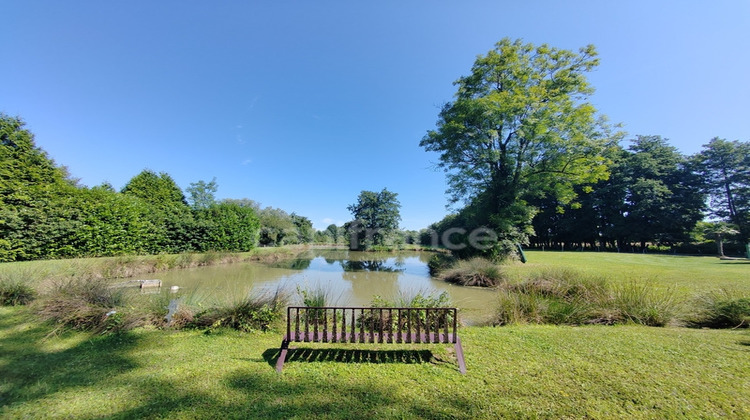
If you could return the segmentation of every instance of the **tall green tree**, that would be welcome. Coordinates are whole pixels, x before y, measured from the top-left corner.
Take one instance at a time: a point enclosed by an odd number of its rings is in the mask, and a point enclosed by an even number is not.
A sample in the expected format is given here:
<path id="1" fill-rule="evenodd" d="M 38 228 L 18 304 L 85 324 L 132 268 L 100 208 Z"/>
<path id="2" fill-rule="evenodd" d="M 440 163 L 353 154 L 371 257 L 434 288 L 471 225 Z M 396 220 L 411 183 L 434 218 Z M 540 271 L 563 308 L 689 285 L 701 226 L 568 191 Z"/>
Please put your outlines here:
<path id="1" fill-rule="evenodd" d="M 192 237 L 194 225 L 192 214 L 182 191 L 171 176 L 164 172 L 158 174 L 153 171 L 146 169 L 131 179 L 120 192 L 125 195 L 136 197 L 151 206 L 152 211 L 148 214 L 156 230 L 153 237 L 154 245 L 149 247 L 159 252 L 181 252 L 190 250 L 190 243 L 195 241 Z"/>
<path id="2" fill-rule="evenodd" d="M 315 236 L 315 231 L 312 222 L 309 218 L 292 213 L 290 216 L 293 224 L 295 225 L 297 232 L 297 243 L 309 243 L 313 241 Z"/>
<path id="3" fill-rule="evenodd" d="M 207 208 L 198 210 L 196 218 L 200 231 L 198 235 L 200 239 L 195 246 L 201 251 L 220 251 L 243 252 L 253 249 L 258 242 L 260 227 L 258 218 L 253 208 L 244 206 L 232 201 L 222 201 Z"/>
<path id="4" fill-rule="evenodd" d="M 623 229 L 631 239 L 639 243 L 641 248 L 645 247 L 647 242 L 674 244 L 675 242 L 687 240 L 691 231 L 703 217 L 705 197 L 701 190 L 701 179 L 695 176 L 687 158 L 660 136 L 637 136 L 632 143 L 621 168 L 623 177 L 620 181 L 627 186 L 623 212 L 625 216 Z"/>
<path id="5" fill-rule="evenodd" d="M 191 183 L 187 189 L 189 196 L 188 201 L 193 209 L 205 209 L 216 203 L 215 194 L 218 189 L 218 185 L 215 176 L 209 183 L 202 180 L 194 183 Z"/>
<path id="6" fill-rule="evenodd" d="M 121 193 L 135 196 L 160 208 L 171 208 L 182 205 L 187 207 L 187 201 L 182 191 L 171 176 L 164 172 L 157 174 L 153 170 L 146 169 L 132 178 L 123 188 Z"/>
<path id="7" fill-rule="evenodd" d="M 32 132 L 24 128 L 25 124 L 21 119 L 0 113 L 0 261 L 10 261 L 69 256 L 72 251 L 69 245 L 72 237 L 78 226 L 76 207 L 68 203 L 75 201 L 76 192 L 75 183 L 67 178 L 65 169 L 56 166 L 53 160 L 41 149 L 36 146 Z"/>
<path id="8" fill-rule="evenodd" d="M 446 171 L 452 204 L 462 201 L 470 207 L 474 227 L 485 226 L 498 232 L 498 243 L 488 251 L 495 254 L 508 252 L 514 242 L 525 242 L 532 231 L 531 224 L 535 211 L 527 202 L 528 198 L 540 195 L 553 196 L 562 203 L 569 203 L 576 198 L 575 186 L 607 178 L 607 161 L 602 154 L 612 143 L 593 106 L 586 101 L 593 90 L 584 75 L 598 65 L 596 49 L 590 45 L 580 49 L 577 53 L 544 45 L 537 46 L 506 38 L 497 43 L 494 49 L 476 59 L 470 75 L 455 81 L 458 89 L 454 100 L 446 104 L 440 112 L 436 130 L 430 130 L 420 143 L 425 150 L 439 153 L 439 166 Z"/>
<path id="9" fill-rule="evenodd" d="M 736 226 L 742 241 L 747 244 L 748 254 L 750 254 L 750 142 L 730 141 L 718 138 L 714 138 L 707 144 L 703 146 L 703 150 L 696 156 L 699 166 L 699 170 L 706 182 L 706 189 L 711 198 L 710 206 L 714 215 Z"/>
<path id="10" fill-rule="evenodd" d="M 391 192 L 385 188 L 379 192 L 362 190 L 357 199 L 357 202 L 347 207 L 354 217 L 354 221 L 347 224 L 349 234 L 352 240 L 350 244 L 350 248 L 361 249 L 368 248 L 373 245 L 387 245 L 388 241 L 392 239 L 397 232 L 401 218 L 400 213 L 400 204 L 397 193 Z"/>

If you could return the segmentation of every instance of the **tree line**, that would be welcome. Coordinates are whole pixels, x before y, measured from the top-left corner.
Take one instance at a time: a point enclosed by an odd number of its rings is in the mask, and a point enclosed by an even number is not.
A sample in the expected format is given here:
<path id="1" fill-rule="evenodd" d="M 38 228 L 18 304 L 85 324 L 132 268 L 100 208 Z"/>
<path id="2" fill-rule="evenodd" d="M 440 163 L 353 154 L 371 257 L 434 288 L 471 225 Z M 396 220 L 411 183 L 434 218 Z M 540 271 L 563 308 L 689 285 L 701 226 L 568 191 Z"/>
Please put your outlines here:
<path id="1" fill-rule="evenodd" d="M 585 75 L 599 64 L 595 47 L 589 44 L 577 52 L 505 38 L 486 54 L 477 58 L 468 76 L 458 78 L 455 99 L 442 107 L 435 130 L 429 130 L 419 145 L 439 156 L 438 166 L 446 172 L 451 203 L 457 210 L 422 233 L 424 243 L 452 231 L 451 244 L 467 244 L 472 233 L 482 228 L 495 233 L 487 247 L 463 246 L 459 254 L 501 257 L 513 252 L 521 244 L 562 249 L 587 248 L 626 250 L 644 249 L 649 245 L 672 247 L 704 234 L 717 240 L 734 239 L 750 254 L 750 143 L 713 138 L 697 155 L 684 156 L 660 136 L 636 136 L 626 148 L 621 145 L 624 134 L 605 120 L 588 100 L 593 90 Z M 696 228 L 706 215 L 709 221 Z"/>
<path id="2" fill-rule="evenodd" d="M 47 153 L 35 145 L 34 138 L 20 119 L 0 114 L 0 262 L 57 258 L 191 252 L 224 251 L 239 252 L 252 250 L 257 245 L 277 245 L 309 242 L 315 239 L 311 221 L 303 216 L 270 207 L 263 208 L 257 203 L 249 199 L 216 201 L 214 197 L 217 187 L 215 179 L 210 182 L 200 181 L 190 184 L 187 197 L 168 174 L 145 170 L 135 176 L 118 192 L 109 183 L 89 188 L 81 185 L 67 173 L 66 168 L 57 166 Z"/>

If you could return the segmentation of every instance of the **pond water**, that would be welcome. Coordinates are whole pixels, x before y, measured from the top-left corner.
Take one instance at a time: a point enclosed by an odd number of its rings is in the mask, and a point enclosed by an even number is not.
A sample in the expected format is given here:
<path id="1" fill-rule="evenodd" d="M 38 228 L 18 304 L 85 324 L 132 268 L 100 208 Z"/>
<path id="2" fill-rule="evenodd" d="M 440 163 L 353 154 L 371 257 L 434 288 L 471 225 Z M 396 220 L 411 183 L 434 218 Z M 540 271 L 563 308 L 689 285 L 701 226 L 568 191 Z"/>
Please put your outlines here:
<path id="1" fill-rule="evenodd" d="M 280 287 L 293 292 L 293 305 L 302 303 L 296 288 L 311 289 L 321 287 L 329 292 L 329 305 L 348 306 L 368 306 L 375 295 L 391 300 L 401 295 L 411 296 L 419 292 L 436 295 L 446 290 L 454 305 L 460 309 L 461 318 L 468 323 L 480 322 L 493 313 L 496 305 L 496 292 L 486 289 L 457 286 L 430 277 L 427 265 L 431 253 L 408 252 L 386 253 L 357 252 L 335 249 L 312 249 L 294 259 L 270 263 L 251 262 L 169 271 L 148 276 L 162 280 L 162 290 L 169 290 L 171 286 L 179 286 L 178 296 L 197 295 L 199 300 L 229 301 L 242 297 L 251 292 L 273 291 Z"/>

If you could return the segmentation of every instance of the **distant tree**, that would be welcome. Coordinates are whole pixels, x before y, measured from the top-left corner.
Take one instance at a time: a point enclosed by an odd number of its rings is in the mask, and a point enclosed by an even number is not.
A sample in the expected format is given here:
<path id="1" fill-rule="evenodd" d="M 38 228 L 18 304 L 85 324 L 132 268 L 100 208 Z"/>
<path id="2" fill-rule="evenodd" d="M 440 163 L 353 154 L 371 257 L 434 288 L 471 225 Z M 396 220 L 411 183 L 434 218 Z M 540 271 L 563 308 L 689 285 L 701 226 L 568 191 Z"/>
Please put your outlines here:
<path id="1" fill-rule="evenodd" d="M 714 238 L 717 246 L 717 253 L 719 257 L 725 256 L 724 251 L 724 242 L 727 236 L 736 235 L 740 232 L 728 224 L 723 222 L 715 222 L 706 224 L 703 229 L 703 233 Z"/>
<path id="2" fill-rule="evenodd" d="M 534 242 L 538 245 L 559 245 L 564 248 L 579 247 L 589 244 L 593 248 L 603 244 L 621 249 L 636 242 L 643 250 L 647 243 L 670 244 L 689 241 L 692 230 L 703 217 L 705 197 L 701 188 L 702 181 L 695 173 L 692 161 L 680 153 L 664 139 L 659 136 L 637 136 L 626 150 L 619 148 L 609 155 L 611 161 L 609 178 L 590 185 L 579 187 L 578 200 L 567 206 L 558 201 L 540 200 L 531 202 L 541 210 L 534 221 L 536 236 Z"/>
<path id="3" fill-rule="evenodd" d="M 701 180 L 694 175 L 686 157 L 680 153 L 664 139 L 658 136 L 636 136 L 621 167 L 625 179 L 619 180 L 627 185 L 623 214 L 625 226 L 623 228 L 631 238 L 640 243 L 641 248 L 645 248 L 647 242 L 672 243 L 686 240 L 696 223 L 703 218 L 705 197 L 701 190 Z"/>
<path id="4" fill-rule="evenodd" d="M 297 243 L 309 243 L 313 241 L 315 233 L 312 222 L 308 218 L 292 213 L 290 217 L 297 230 Z"/>
<path id="5" fill-rule="evenodd" d="M 347 224 L 350 238 L 355 239 L 352 243 L 355 248 L 366 248 L 372 245 L 386 245 L 388 240 L 397 232 L 399 223 L 401 219 L 400 212 L 400 203 L 397 198 L 398 194 L 384 188 L 381 192 L 361 191 L 355 203 L 347 207 L 354 217 L 354 221 Z"/>
<path id="6" fill-rule="evenodd" d="M 551 196 L 565 205 L 576 198 L 575 186 L 607 178 L 607 162 L 602 153 L 613 143 L 603 122 L 595 117 L 596 111 L 586 100 L 593 91 L 584 74 L 598 65 L 596 49 L 590 45 L 576 53 L 543 45 L 537 47 L 505 38 L 497 43 L 494 49 L 475 61 L 470 75 L 459 79 L 455 100 L 445 105 L 440 112 L 437 129 L 429 131 L 419 144 L 427 150 L 439 153 L 439 166 L 446 171 L 452 203 L 464 202 L 467 206 L 463 212 L 468 225 L 463 228 L 486 227 L 498 232 L 498 240 L 494 246 L 481 252 L 497 255 L 511 252 L 516 242 L 525 242 L 532 231 L 531 222 L 536 210 L 527 204 L 529 198 L 540 195 Z"/>
<path id="7" fill-rule="evenodd" d="M 188 201 L 193 209 L 206 209 L 215 203 L 215 194 L 218 188 L 215 176 L 209 183 L 202 180 L 194 183 L 191 183 L 187 189 L 189 196 Z"/>
<path id="8" fill-rule="evenodd" d="M 298 230 L 291 216 L 285 211 L 278 208 L 267 207 L 256 211 L 260 221 L 260 230 L 259 243 L 264 246 L 278 246 L 298 243 Z"/>
<path id="9" fill-rule="evenodd" d="M 713 138 L 696 157 L 699 167 L 699 172 L 704 178 L 706 182 L 706 189 L 711 199 L 710 206 L 714 215 L 736 226 L 742 241 L 747 244 L 748 253 L 750 254 L 750 142 L 730 141 L 718 138 Z"/>

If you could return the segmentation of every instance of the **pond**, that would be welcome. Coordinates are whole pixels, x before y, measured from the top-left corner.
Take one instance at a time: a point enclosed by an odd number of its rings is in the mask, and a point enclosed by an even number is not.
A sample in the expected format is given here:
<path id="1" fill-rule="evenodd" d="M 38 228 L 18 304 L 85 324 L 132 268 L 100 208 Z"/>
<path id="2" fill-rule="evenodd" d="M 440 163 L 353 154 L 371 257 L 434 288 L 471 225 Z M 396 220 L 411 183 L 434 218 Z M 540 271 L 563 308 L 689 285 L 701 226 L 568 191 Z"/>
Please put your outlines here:
<path id="1" fill-rule="evenodd" d="M 197 295 L 199 300 L 230 301 L 244 296 L 251 291 L 272 291 L 280 287 L 293 292 L 293 305 L 302 303 L 296 288 L 311 289 L 321 287 L 329 293 L 329 305 L 348 306 L 368 306 L 375 295 L 391 300 L 401 295 L 411 296 L 419 292 L 436 295 L 446 290 L 454 306 L 458 307 L 464 322 L 472 324 L 483 320 L 494 312 L 496 304 L 496 292 L 492 290 L 458 286 L 435 279 L 429 275 L 427 263 L 432 254 L 415 252 L 382 253 L 358 252 L 336 249 L 312 249 L 294 259 L 270 263 L 253 262 L 167 271 L 149 277 L 162 279 L 162 291 L 178 285 L 180 296 Z"/>

